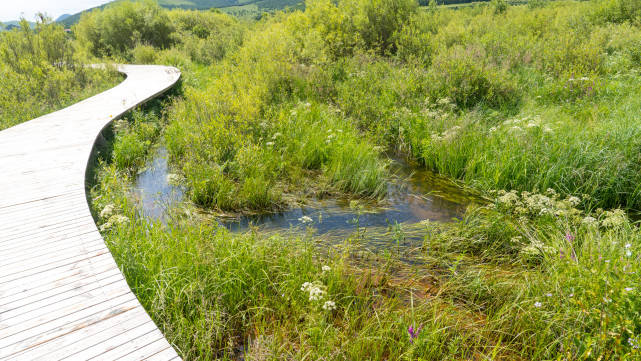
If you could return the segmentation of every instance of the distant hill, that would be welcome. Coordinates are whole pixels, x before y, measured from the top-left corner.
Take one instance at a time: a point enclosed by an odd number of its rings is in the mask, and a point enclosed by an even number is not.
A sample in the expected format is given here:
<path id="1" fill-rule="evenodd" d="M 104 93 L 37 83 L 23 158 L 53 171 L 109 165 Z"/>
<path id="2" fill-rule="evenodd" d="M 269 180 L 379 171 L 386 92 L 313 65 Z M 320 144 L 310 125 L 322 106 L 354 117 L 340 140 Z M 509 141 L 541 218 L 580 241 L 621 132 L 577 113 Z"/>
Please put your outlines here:
<path id="1" fill-rule="evenodd" d="M 222 10 L 229 9 L 237 9 L 250 8 L 257 12 L 279 10 L 281 10 L 289 7 L 296 8 L 303 6 L 304 0 L 158 0 L 159 5 L 166 8 L 175 8 L 205 10 L 212 8 L 217 8 Z M 68 27 L 78 22 L 82 14 L 93 10 L 103 8 L 112 3 L 108 3 L 103 5 L 85 10 L 77 14 L 62 16 L 56 20 Z"/>
<path id="2" fill-rule="evenodd" d="M 62 14 L 64 15 L 60 15 L 55 21 L 57 22 L 61 22 L 70 17 L 71 16 L 73 15 L 69 14 Z"/>
<path id="3" fill-rule="evenodd" d="M 19 27 L 19 21 L 15 20 L 12 21 L 0 22 L 0 31 L 5 30 L 11 30 L 11 29 Z M 35 22 L 28 22 L 33 29 L 36 25 Z"/>

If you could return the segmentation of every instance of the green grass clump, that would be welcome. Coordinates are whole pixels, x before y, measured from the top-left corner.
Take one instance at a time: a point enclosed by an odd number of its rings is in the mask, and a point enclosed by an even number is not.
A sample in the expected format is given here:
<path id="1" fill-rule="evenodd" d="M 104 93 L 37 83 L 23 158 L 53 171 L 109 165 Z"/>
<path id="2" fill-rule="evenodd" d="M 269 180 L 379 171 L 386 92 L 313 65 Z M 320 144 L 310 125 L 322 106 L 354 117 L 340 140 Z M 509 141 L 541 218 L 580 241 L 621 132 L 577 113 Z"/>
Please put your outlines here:
<path id="1" fill-rule="evenodd" d="M 201 205 L 225 211 L 242 209 L 255 210 L 271 209 L 285 204 L 286 194 L 341 192 L 378 197 L 384 194 L 385 164 L 380 158 L 380 151 L 359 136 L 358 131 L 327 107 L 310 103 L 287 105 L 280 109 L 273 109 L 264 121 L 258 123 L 249 121 L 239 124 L 228 118 L 207 114 L 208 109 L 197 103 L 185 102 L 178 105 L 174 116 L 184 119 L 199 119 L 209 116 L 213 117 L 205 120 L 208 128 L 203 128 L 203 123 L 181 121 L 170 124 L 166 131 L 165 139 L 170 155 L 185 162 L 182 168 L 193 201 Z M 198 134 L 191 129 L 201 129 Z M 202 152 L 203 147 L 209 151 Z"/>

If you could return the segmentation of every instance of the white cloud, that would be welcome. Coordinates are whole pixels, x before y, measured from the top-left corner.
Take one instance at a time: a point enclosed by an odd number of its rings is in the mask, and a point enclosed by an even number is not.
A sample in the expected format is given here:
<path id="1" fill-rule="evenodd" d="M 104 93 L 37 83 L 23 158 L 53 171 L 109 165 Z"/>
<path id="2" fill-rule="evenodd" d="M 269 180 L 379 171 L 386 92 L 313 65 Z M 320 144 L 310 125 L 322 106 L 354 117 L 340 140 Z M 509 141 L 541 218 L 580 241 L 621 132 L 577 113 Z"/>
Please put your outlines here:
<path id="1" fill-rule="evenodd" d="M 4 21 L 17 20 L 21 17 L 25 17 L 28 21 L 35 21 L 35 15 L 39 12 L 43 12 L 55 19 L 63 14 L 74 14 L 86 9 L 106 3 L 112 0 L 24 0 L 20 1 L 12 0 L 0 0 L 0 21 Z"/>

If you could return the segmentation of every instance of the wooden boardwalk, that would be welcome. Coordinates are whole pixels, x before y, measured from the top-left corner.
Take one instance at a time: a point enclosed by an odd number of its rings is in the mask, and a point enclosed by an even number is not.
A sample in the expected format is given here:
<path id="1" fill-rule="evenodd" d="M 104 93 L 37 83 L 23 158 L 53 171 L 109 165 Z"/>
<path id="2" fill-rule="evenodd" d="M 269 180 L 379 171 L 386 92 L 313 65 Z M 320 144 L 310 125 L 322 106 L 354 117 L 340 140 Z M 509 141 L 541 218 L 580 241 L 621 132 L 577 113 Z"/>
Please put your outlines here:
<path id="1" fill-rule="evenodd" d="M 0 360 L 143 360 L 173 360 L 179 357 L 150 318 L 131 291 L 108 250 L 91 216 L 85 193 L 85 172 L 95 139 L 103 128 L 124 112 L 170 88 L 180 78 L 180 72 L 173 67 L 125 65 L 119 68 L 128 78 L 116 87 L 66 108 L 0 132 Z"/>

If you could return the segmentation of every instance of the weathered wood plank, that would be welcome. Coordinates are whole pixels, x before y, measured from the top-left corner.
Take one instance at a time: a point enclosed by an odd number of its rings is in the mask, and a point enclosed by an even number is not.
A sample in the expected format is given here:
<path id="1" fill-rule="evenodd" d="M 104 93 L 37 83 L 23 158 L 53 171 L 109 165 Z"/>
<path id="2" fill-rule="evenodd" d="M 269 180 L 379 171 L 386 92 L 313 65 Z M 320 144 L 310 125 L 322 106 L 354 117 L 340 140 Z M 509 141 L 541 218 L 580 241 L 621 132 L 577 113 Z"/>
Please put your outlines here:
<path id="1" fill-rule="evenodd" d="M 121 70 L 128 75 L 127 79 L 114 88 L 66 108 L 0 132 L 0 169 L 4 170 L 0 182 L 0 359 L 37 360 L 63 359 L 117 359 L 141 359 L 149 357 L 160 360 L 177 359 L 177 355 L 134 296 L 99 234 L 86 201 L 85 172 L 96 137 L 107 124 L 133 107 L 163 92 L 175 83 L 180 75 L 177 69 L 163 66 L 122 66 Z"/>

